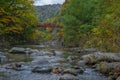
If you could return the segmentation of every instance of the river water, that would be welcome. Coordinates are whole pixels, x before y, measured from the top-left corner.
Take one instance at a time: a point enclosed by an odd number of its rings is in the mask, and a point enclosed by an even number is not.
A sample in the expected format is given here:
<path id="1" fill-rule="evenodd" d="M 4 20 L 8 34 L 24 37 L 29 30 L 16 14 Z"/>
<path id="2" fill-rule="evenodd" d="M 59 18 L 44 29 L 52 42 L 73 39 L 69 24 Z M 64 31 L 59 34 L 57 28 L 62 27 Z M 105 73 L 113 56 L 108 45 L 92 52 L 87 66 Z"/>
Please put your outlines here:
<path id="1" fill-rule="evenodd" d="M 56 56 L 46 55 L 37 55 L 39 54 L 32 55 L 25 57 L 26 55 L 17 54 L 18 55 L 13 54 L 11 55 L 10 53 L 9 57 L 11 58 L 16 58 L 16 56 L 19 57 L 19 61 L 17 57 L 17 59 L 14 59 L 14 61 L 9 63 L 22 63 L 21 64 L 23 65 L 23 70 L 19 70 L 9 69 L 4 68 L 4 66 L 8 65 L 6 64 L 10 64 L 8 63 L 4 64 L 1 64 L 0 69 L 0 80 L 59 80 L 59 79 L 61 75 L 62 74 L 46 73 L 33 73 L 32 70 L 34 67 L 39 66 L 60 66 L 62 64 L 61 61 L 64 62 L 65 59 L 62 57 L 60 57 L 64 55 L 63 52 L 65 51 L 59 50 L 55 50 L 56 54 Z M 101 75 L 100 73 L 93 69 L 89 68 L 85 68 L 84 71 L 84 72 L 85 73 L 81 74 L 78 75 L 79 79 L 80 80 L 107 80 L 105 76 Z M 39 50 L 39 51 L 44 53 L 45 52 L 49 51 L 49 49 L 48 48 L 44 48 L 44 49 L 38 46 L 36 47 L 37 46 L 32 46 L 32 47 L 32 48 Z M 31 48 L 31 47 L 31 46 L 27 46 L 27 47 Z"/>

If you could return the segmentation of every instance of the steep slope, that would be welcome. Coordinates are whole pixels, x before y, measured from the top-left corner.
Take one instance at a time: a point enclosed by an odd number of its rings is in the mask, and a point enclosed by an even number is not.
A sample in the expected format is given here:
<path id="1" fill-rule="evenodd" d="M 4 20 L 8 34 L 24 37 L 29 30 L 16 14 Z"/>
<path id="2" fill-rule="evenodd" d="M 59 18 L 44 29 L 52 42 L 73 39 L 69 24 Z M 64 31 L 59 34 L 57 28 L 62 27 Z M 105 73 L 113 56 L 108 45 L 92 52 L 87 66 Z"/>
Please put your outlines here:
<path id="1" fill-rule="evenodd" d="M 61 5 L 59 4 L 55 4 L 53 5 L 49 5 L 39 6 L 35 6 L 35 8 L 37 12 L 37 14 L 39 18 L 40 22 L 46 21 L 45 20 L 53 17 L 59 13 Z"/>

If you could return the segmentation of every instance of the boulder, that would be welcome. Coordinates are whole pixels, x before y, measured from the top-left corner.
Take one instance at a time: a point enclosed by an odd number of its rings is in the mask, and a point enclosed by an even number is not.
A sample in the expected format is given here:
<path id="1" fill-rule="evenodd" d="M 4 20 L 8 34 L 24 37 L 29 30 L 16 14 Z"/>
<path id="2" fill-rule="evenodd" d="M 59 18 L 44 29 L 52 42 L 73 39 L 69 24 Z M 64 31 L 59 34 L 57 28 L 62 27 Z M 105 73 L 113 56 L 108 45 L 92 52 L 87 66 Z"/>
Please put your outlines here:
<path id="1" fill-rule="evenodd" d="M 81 66 L 79 67 L 84 67 L 85 65 L 85 61 L 83 60 L 79 60 L 81 61 L 78 61 L 77 65 Z"/>
<path id="2" fill-rule="evenodd" d="M 120 76 L 116 79 L 119 80 L 120 80 Z"/>
<path id="3" fill-rule="evenodd" d="M 42 65 L 49 64 L 49 63 L 48 59 L 50 59 L 44 56 L 37 56 L 33 58 L 32 64 L 38 64 Z"/>
<path id="4" fill-rule="evenodd" d="M 108 62 L 101 62 L 101 63 L 97 65 L 97 69 L 102 73 L 106 74 L 110 74 L 113 73 L 111 74 L 118 73 L 120 72 L 120 62 L 106 63 Z"/>
<path id="5" fill-rule="evenodd" d="M 55 55 L 56 57 L 56 53 L 54 49 L 51 49 L 50 51 L 54 57 Z"/>
<path id="6" fill-rule="evenodd" d="M 78 77 L 75 76 L 70 74 L 63 74 L 65 75 L 61 76 L 59 80 L 79 80 Z"/>
<path id="7" fill-rule="evenodd" d="M 120 53 L 106 53 L 96 52 L 96 53 L 85 55 L 80 58 L 85 61 L 86 64 L 88 64 L 92 65 L 103 61 L 110 62 L 119 62 L 120 60 Z"/>
<path id="8" fill-rule="evenodd" d="M 56 54 L 50 51 L 44 51 L 43 53 L 44 55 L 55 56 Z"/>
<path id="9" fill-rule="evenodd" d="M 31 50 L 33 49 L 27 51 L 29 51 L 29 54 L 39 54 L 41 52 L 39 50 L 35 49 Z M 42 54 L 41 53 L 41 55 L 42 55 Z"/>
<path id="10" fill-rule="evenodd" d="M 39 54 L 40 52 L 40 51 L 36 49 L 26 48 L 14 47 L 8 51 L 10 52 L 8 53 L 17 54 Z"/>
<path id="11" fill-rule="evenodd" d="M 21 63 L 9 63 L 11 64 L 7 64 L 3 66 L 3 67 L 7 69 L 11 69 L 19 71 L 25 70 L 23 68 L 23 64 Z"/>
<path id="12" fill-rule="evenodd" d="M 17 47 L 13 47 L 13 48 L 9 50 L 9 53 L 18 54 L 22 54 L 20 53 L 26 54 L 28 50 L 29 49 Z"/>
<path id="13" fill-rule="evenodd" d="M 50 73 L 52 69 L 52 67 L 50 66 L 37 66 L 39 67 L 35 67 L 32 71 L 32 72 L 37 73 Z"/>
<path id="14" fill-rule="evenodd" d="M 78 60 L 78 56 L 69 56 L 67 59 L 68 62 L 72 62 L 76 60 Z"/>

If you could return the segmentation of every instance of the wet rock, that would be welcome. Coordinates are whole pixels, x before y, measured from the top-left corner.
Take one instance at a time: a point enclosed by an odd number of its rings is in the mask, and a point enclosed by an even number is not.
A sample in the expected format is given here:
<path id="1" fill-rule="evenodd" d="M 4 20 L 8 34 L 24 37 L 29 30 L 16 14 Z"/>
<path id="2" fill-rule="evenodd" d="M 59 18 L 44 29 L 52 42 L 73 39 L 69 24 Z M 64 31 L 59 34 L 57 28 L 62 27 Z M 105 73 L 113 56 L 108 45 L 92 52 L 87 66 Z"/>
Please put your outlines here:
<path id="1" fill-rule="evenodd" d="M 44 51 L 43 54 L 46 55 L 53 56 L 56 55 L 52 52 L 48 51 Z"/>
<path id="2" fill-rule="evenodd" d="M 9 63 L 11 64 L 7 64 L 3 66 L 3 67 L 7 69 L 11 69 L 19 71 L 25 70 L 23 69 L 23 65 L 20 63 Z"/>
<path id="3" fill-rule="evenodd" d="M 29 49 L 27 48 L 28 49 L 17 47 L 13 47 L 13 48 L 9 50 L 9 53 L 18 54 L 22 54 L 20 53 L 26 54 Z"/>
<path id="4" fill-rule="evenodd" d="M 78 77 L 75 76 L 70 74 L 63 74 L 65 75 L 61 76 L 59 80 L 79 80 Z"/>
<path id="5" fill-rule="evenodd" d="M 75 75 L 82 74 L 84 72 L 82 68 L 76 67 L 68 68 L 62 67 L 58 66 L 60 67 L 56 67 L 52 68 L 52 72 L 57 74 L 61 73 L 59 74 L 67 74 L 65 73 L 70 74 L 77 76 Z"/>
<path id="6" fill-rule="evenodd" d="M 73 66 L 69 63 L 63 63 L 61 66 L 66 68 L 71 67 Z"/>
<path id="7" fill-rule="evenodd" d="M 32 50 L 33 49 L 29 50 L 29 54 L 40 54 L 40 51 L 36 49 Z M 42 55 L 42 54 L 41 53 L 41 55 Z"/>
<path id="8" fill-rule="evenodd" d="M 120 76 L 116 79 L 119 80 L 120 80 Z"/>
<path id="9" fill-rule="evenodd" d="M 54 57 L 55 55 L 56 57 L 56 53 L 54 49 L 51 49 L 50 51 Z"/>
<path id="10" fill-rule="evenodd" d="M 52 69 L 52 67 L 50 66 L 37 66 L 39 67 L 35 67 L 32 71 L 32 72 L 41 73 L 50 73 Z"/>
<path id="11" fill-rule="evenodd" d="M 63 74 L 63 71 L 66 69 L 62 67 L 53 67 L 52 69 L 52 73 L 59 74 Z"/>
<path id="12" fill-rule="evenodd" d="M 2 52 L 0 52 L 0 56 L 3 55 L 5 54 Z"/>
<path id="13" fill-rule="evenodd" d="M 66 59 L 63 58 L 52 56 L 49 60 L 50 63 L 58 63 L 60 61 L 64 61 Z"/>
<path id="14" fill-rule="evenodd" d="M 17 54 L 39 54 L 40 52 L 40 51 L 36 49 L 26 48 L 14 47 L 8 51 L 10 52 L 8 53 Z"/>
<path id="15" fill-rule="evenodd" d="M 113 73 L 111 74 L 118 73 L 120 72 L 120 62 L 106 63 L 108 62 L 101 62 L 101 63 L 97 65 L 97 69 L 102 73 L 107 74 Z"/>
<path id="16" fill-rule="evenodd" d="M 85 65 L 85 61 L 83 60 L 79 60 L 81 61 L 78 61 L 77 65 L 81 66 L 79 67 L 84 67 Z"/>
<path id="17" fill-rule="evenodd" d="M 38 56 L 34 57 L 34 58 L 32 62 L 32 64 L 41 64 L 39 65 L 49 64 L 49 60 L 48 62 L 49 56 L 48 58 L 45 56 Z"/>
<path id="18" fill-rule="evenodd" d="M 117 80 L 118 79 L 119 80 L 120 78 L 119 79 L 120 73 L 114 73 L 114 74 L 109 76 L 108 79 L 109 80 Z"/>
<path id="19" fill-rule="evenodd" d="M 57 74 L 59 73 L 59 71 L 57 67 L 53 68 L 52 68 L 51 72 Z"/>
<path id="20" fill-rule="evenodd" d="M 63 70 L 63 74 L 67 73 L 70 74 L 77 76 L 75 75 L 79 74 L 82 74 L 84 72 L 83 69 L 79 68 L 68 68 Z"/>
<path id="21" fill-rule="evenodd" d="M 87 53 L 88 54 L 89 53 L 93 53 L 97 51 L 98 50 L 94 48 L 91 48 L 87 49 L 81 49 L 77 50 L 79 54 L 80 53 Z"/>
<path id="22" fill-rule="evenodd" d="M 5 56 L 0 56 L 0 63 L 4 63 L 9 61 L 9 59 Z"/>

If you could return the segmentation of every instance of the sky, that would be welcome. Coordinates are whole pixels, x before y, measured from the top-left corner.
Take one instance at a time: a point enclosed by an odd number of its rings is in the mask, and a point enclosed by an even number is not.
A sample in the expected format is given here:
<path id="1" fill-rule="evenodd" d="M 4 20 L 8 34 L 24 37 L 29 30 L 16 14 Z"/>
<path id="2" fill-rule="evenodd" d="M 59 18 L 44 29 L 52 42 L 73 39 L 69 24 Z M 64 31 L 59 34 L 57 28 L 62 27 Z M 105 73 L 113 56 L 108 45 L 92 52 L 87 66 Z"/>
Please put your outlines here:
<path id="1" fill-rule="evenodd" d="M 57 3 L 61 4 L 64 3 L 65 0 L 35 0 L 35 3 L 33 4 L 38 5 L 42 5 L 55 4 L 59 4 Z"/>

